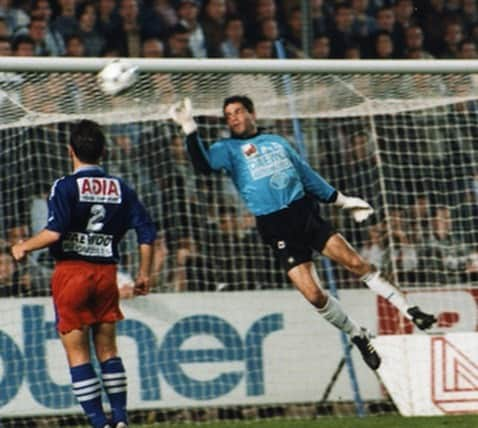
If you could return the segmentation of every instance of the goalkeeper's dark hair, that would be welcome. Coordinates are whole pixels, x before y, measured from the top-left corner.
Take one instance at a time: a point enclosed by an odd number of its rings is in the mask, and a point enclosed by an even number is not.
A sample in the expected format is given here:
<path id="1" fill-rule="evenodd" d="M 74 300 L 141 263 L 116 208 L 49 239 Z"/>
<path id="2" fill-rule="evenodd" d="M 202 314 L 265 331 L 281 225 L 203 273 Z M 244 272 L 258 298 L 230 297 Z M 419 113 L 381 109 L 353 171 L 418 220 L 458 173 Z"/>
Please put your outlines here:
<path id="1" fill-rule="evenodd" d="M 73 128 L 70 139 L 70 145 L 73 151 L 80 161 L 84 163 L 96 164 L 104 154 L 106 145 L 106 139 L 102 129 L 98 123 L 90 120 L 85 119 L 76 123 Z"/>
<path id="2" fill-rule="evenodd" d="M 247 96 L 241 95 L 236 95 L 225 98 L 223 104 L 223 113 L 227 105 L 234 103 L 239 103 L 243 105 L 246 110 L 250 113 L 254 113 L 255 109 L 253 101 Z"/>

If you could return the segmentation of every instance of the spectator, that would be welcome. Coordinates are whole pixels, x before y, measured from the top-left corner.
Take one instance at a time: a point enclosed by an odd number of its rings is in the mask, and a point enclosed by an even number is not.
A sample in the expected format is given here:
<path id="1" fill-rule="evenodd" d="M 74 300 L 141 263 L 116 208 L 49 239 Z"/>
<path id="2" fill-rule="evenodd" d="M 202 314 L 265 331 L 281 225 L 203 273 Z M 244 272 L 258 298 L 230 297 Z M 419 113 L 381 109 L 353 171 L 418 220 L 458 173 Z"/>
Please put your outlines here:
<path id="1" fill-rule="evenodd" d="M 277 5 L 275 0 L 257 0 L 254 14 L 257 20 L 261 20 L 267 18 L 272 18 L 277 19 Z"/>
<path id="2" fill-rule="evenodd" d="M 15 37 L 12 43 L 12 51 L 14 56 L 35 56 L 35 43 L 31 37 L 27 35 L 20 35 Z"/>
<path id="3" fill-rule="evenodd" d="M 478 6 L 475 0 L 462 0 L 462 12 L 461 17 L 465 33 L 469 35 L 471 33 L 472 29 L 478 22 Z"/>
<path id="4" fill-rule="evenodd" d="M 0 241 L 0 298 L 9 297 L 18 295 L 18 285 L 15 280 L 15 265 L 13 259 L 10 254 L 9 250 L 9 246 L 5 241 Z"/>
<path id="5" fill-rule="evenodd" d="M 244 231 L 240 222 L 241 217 L 235 206 L 221 204 L 218 209 L 217 224 L 208 228 L 207 243 L 205 252 L 212 263 L 214 270 L 214 275 L 217 289 L 221 291 L 243 290 L 264 288 L 272 287 L 276 288 L 279 284 L 272 284 L 261 274 L 262 269 L 255 275 L 257 262 L 260 261 L 261 266 L 266 260 L 267 254 L 270 258 L 270 252 L 266 250 L 258 234 L 253 232 L 253 224 Z"/>
<path id="6" fill-rule="evenodd" d="M 249 42 L 253 43 L 264 36 L 261 33 L 261 22 L 270 19 L 277 20 L 277 6 L 275 0 L 256 0 L 258 1 L 252 2 L 253 6 L 246 15 L 248 17 L 245 21 L 247 25 L 245 33 L 247 38 Z M 279 34 L 281 31 L 279 28 Z"/>
<path id="7" fill-rule="evenodd" d="M 256 55 L 254 47 L 248 44 L 245 44 L 241 46 L 239 56 L 240 58 L 245 59 L 256 58 Z"/>
<path id="8" fill-rule="evenodd" d="M 39 17 L 35 17 L 30 21 L 27 32 L 20 32 L 26 34 L 31 38 L 34 43 L 34 54 L 37 56 L 49 56 L 52 54 L 49 49 L 46 42 L 47 23 L 44 18 Z"/>
<path id="9" fill-rule="evenodd" d="M 225 29 L 225 34 L 226 38 L 221 44 L 221 53 L 224 58 L 239 58 L 240 54 L 240 49 L 244 42 L 244 26 L 242 21 L 239 16 L 235 15 L 228 18 L 226 22 Z"/>
<path id="10" fill-rule="evenodd" d="M 274 47 L 273 43 L 269 40 L 264 39 L 260 39 L 258 40 L 257 40 L 254 46 L 255 57 L 259 59 L 270 59 L 274 58 Z"/>
<path id="11" fill-rule="evenodd" d="M 258 33 L 259 35 L 258 39 L 265 39 L 269 40 L 273 42 L 280 38 L 279 25 L 275 18 L 265 18 L 259 22 L 259 29 Z"/>
<path id="12" fill-rule="evenodd" d="M 442 0 L 430 0 L 417 10 L 418 23 L 423 30 L 425 38 L 424 49 L 436 57 L 440 55 L 440 51 L 442 46 L 442 36 L 444 33 L 446 24 L 450 18 L 445 8 L 445 2 Z"/>
<path id="13" fill-rule="evenodd" d="M 82 37 L 79 35 L 71 35 L 66 38 L 65 43 L 66 47 L 66 51 L 65 56 L 70 57 L 85 57 L 85 46 Z"/>
<path id="14" fill-rule="evenodd" d="M 106 40 L 111 40 L 112 37 L 114 37 L 114 32 L 120 27 L 121 23 L 120 18 L 116 10 L 116 4 L 115 0 L 98 0 L 97 13 L 96 25 L 96 29 L 101 36 Z"/>
<path id="15" fill-rule="evenodd" d="M 291 54 L 287 56 L 296 57 L 304 57 L 304 53 L 302 50 L 302 12 L 300 7 L 296 7 L 291 9 L 290 13 L 287 18 L 285 29 L 284 39 L 285 43 Z"/>
<path id="16" fill-rule="evenodd" d="M 435 205 L 433 209 L 431 222 L 432 226 L 431 234 L 427 238 L 427 240 L 418 246 L 418 255 L 420 278 L 420 282 L 429 285 L 457 283 L 464 274 L 465 276 L 468 260 L 469 249 L 464 242 L 459 241 L 453 233 L 453 228 L 450 209 L 446 206 L 442 205 Z"/>
<path id="17" fill-rule="evenodd" d="M 26 27 L 30 21 L 29 17 L 21 8 L 12 7 L 12 0 L 0 0 L 0 7 L 1 15 L 5 22 L 8 30 L 8 34 L 13 34 L 22 28 Z"/>
<path id="18" fill-rule="evenodd" d="M 171 0 L 154 0 L 153 3 L 155 12 L 159 16 L 166 26 L 166 30 L 172 27 L 178 23 L 178 19 L 175 8 L 171 4 Z"/>
<path id="19" fill-rule="evenodd" d="M 396 272 L 400 283 L 412 283 L 416 282 L 416 272 L 418 265 L 418 256 L 415 246 L 415 242 L 411 240 L 409 233 L 410 229 L 406 221 L 406 213 L 404 209 L 400 208 L 394 208 L 389 211 L 389 225 L 385 232 L 392 234 L 387 236 L 384 244 L 386 248 L 384 255 L 384 271 L 389 273 Z"/>
<path id="20" fill-rule="evenodd" d="M 203 58 L 207 57 L 206 42 L 206 37 L 202 26 L 198 20 L 200 4 L 200 0 L 178 0 L 176 7 L 179 22 L 189 30 L 189 46 L 194 58 Z"/>
<path id="21" fill-rule="evenodd" d="M 359 44 L 354 42 L 352 42 L 347 45 L 346 45 L 345 49 L 344 58 L 347 59 L 355 60 L 360 59 L 362 58 L 361 49 Z"/>
<path id="22" fill-rule="evenodd" d="M 377 24 L 375 18 L 369 15 L 367 12 L 369 5 L 369 0 L 352 0 L 351 5 L 355 19 L 354 20 L 352 29 L 353 33 L 358 34 L 362 38 L 368 38 L 378 30 Z"/>
<path id="23" fill-rule="evenodd" d="M 141 13 L 141 30 L 143 38 L 149 38 L 153 37 L 162 38 L 166 35 L 168 31 L 172 26 L 166 23 L 163 12 L 164 11 L 165 1 L 153 0 L 147 3 Z M 144 2 L 139 2 L 138 5 L 144 5 Z M 175 15 L 175 21 L 174 26 L 177 22 L 177 18 Z"/>
<path id="24" fill-rule="evenodd" d="M 431 217 L 431 206 L 430 199 L 428 195 L 429 192 L 425 192 L 424 188 L 417 191 L 410 209 L 412 224 L 412 232 L 415 243 L 420 244 L 426 241 L 431 232 L 430 215 Z"/>
<path id="25" fill-rule="evenodd" d="M 148 38 L 142 42 L 142 57 L 147 58 L 160 58 L 164 57 L 164 44 L 160 39 L 156 38 Z"/>
<path id="26" fill-rule="evenodd" d="M 476 44 L 470 39 L 466 39 L 461 41 L 459 45 L 457 54 L 457 58 L 462 59 L 477 59 L 478 57 Z"/>
<path id="27" fill-rule="evenodd" d="M 312 58 L 317 59 L 325 59 L 330 58 L 330 39 L 326 35 L 322 35 L 315 38 L 312 43 Z"/>
<path id="28" fill-rule="evenodd" d="M 364 258 L 370 261 L 373 265 L 377 266 L 381 270 L 383 270 L 385 253 L 386 250 L 384 245 L 382 225 L 376 224 L 369 226 L 368 231 L 368 239 L 365 240 L 363 245 L 359 248 L 359 254 Z"/>
<path id="29" fill-rule="evenodd" d="M 96 30 L 97 18 L 95 7 L 93 3 L 85 2 L 79 7 L 77 17 L 79 25 L 79 34 L 83 40 L 85 49 L 85 55 L 89 57 L 99 57 L 104 48 L 105 44 L 105 40 L 100 33 Z"/>
<path id="30" fill-rule="evenodd" d="M 214 291 L 218 290 L 218 285 L 214 273 L 214 267 L 209 257 L 203 256 L 199 251 L 198 245 L 192 237 L 188 237 L 179 239 L 178 248 L 175 254 L 175 265 L 173 269 L 173 276 L 172 281 L 173 287 L 173 291 L 179 292 L 190 291 Z"/>
<path id="31" fill-rule="evenodd" d="M 395 20 L 402 33 L 408 28 L 412 25 L 417 24 L 417 20 L 414 15 L 414 8 L 412 0 L 396 0 L 396 1 L 393 7 L 394 10 Z"/>
<path id="32" fill-rule="evenodd" d="M 395 13 L 393 7 L 383 7 L 378 10 L 376 14 L 377 32 L 374 36 L 379 32 L 385 31 L 388 32 L 391 38 L 394 49 L 393 56 L 395 57 L 399 57 L 403 56 L 404 44 L 404 34 L 403 30 L 400 25 L 397 24 L 395 17 Z"/>
<path id="33" fill-rule="evenodd" d="M 171 75 L 166 73 L 151 73 L 144 78 L 142 82 L 143 87 L 152 98 L 153 102 L 159 98 L 163 104 L 173 102 L 176 91 L 172 81 Z M 142 42 L 142 58 L 163 58 L 165 55 L 165 47 L 162 41 L 157 38 L 148 38 Z"/>
<path id="34" fill-rule="evenodd" d="M 313 37 L 326 33 L 327 29 L 327 18 L 324 13 L 324 9 L 323 0 L 311 0 L 311 11 L 310 11 L 312 19 L 312 33 Z"/>
<path id="35" fill-rule="evenodd" d="M 394 47 L 392 38 L 390 34 L 386 31 L 379 31 L 374 35 L 373 42 L 373 50 L 374 48 L 373 58 L 380 59 L 392 59 L 393 57 Z"/>
<path id="36" fill-rule="evenodd" d="M 353 43 L 360 42 L 361 38 L 357 35 L 353 33 L 353 27 L 354 17 L 352 7 L 347 3 L 340 3 L 335 6 L 333 17 L 332 27 L 328 33 L 330 41 L 330 46 L 331 50 L 330 55 L 331 58 L 345 58 L 345 51 L 348 46 Z"/>
<path id="37" fill-rule="evenodd" d="M 416 25 L 410 25 L 405 31 L 405 49 L 404 54 L 406 58 L 413 59 L 433 59 L 433 57 L 428 51 L 424 50 L 423 44 L 424 42 L 423 32 L 420 26 Z"/>
<path id="38" fill-rule="evenodd" d="M 170 58 L 174 57 L 191 58 L 192 54 L 191 50 L 189 46 L 189 31 L 186 27 L 181 24 L 177 24 L 171 29 L 166 41 L 165 56 Z"/>
<path id="39" fill-rule="evenodd" d="M 78 33 L 79 28 L 78 23 L 76 17 L 76 0 L 58 0 L 60 13 L 56 17 L 53 22 L 53 28 L 57 31 L 62 35 L 64 39 L 70 35 Z"/>
<path id="40" fill-rule="evenodd" d="M 50 56 L 62 56 L 65 52 L 65 44 L 62 36 L 53 26 L 51 21 L 52 11 L 49 0 L 37 0 L 32 4 L 31 17 L 34 18 L 42 18 L 46 23 L 45 35 L 44 39 L 46 48 Z"/>
<path id="41" fill-rule="evenodd" d="M 221 57 L 221 44 L 225 38 L 226 7 L 225 0 L 205 0 L 202 12 L 201 22 L 205 37 L 206 42 L 207 54 L 208 58 L 214 58 Z"/>
<path id="42" fill-rule="evenodd" d="M 459 46 L 463 39 L 463 31 L 461 25 L 457 22 L 450 22 L 445 25 L 445 28 L 442 42 L 442 46 L 440 50 L 439 57 L 445 59 L 457 59 L 459 55 Z"/>
<path id="43" fill-rule="evenodd" d="M 0 36 L 0 56 L 2 57 L 7 56 L 11 56 L 12 54 L 12 50 L 10 40 L 8 37 Z M 2 75 L 4 75 L 3 72 Z"/>
<path id="44" fill-rule="evenodd" d="M 112 36 L 113 38 L 107 41 L 107 45 L 115 47 L 119 52 L 121 56 L 140 57 L 141 53 L 141 29 L 138 4 L 137 0 L 120 0 L 119 13 L 121 21 L 121 25 Z"/>
<path id="45" fill-rule="evenodd" d="M 0 37 L 8 38 L 11 34 L 6 22 L 4 18 L 0 16 Z"/>

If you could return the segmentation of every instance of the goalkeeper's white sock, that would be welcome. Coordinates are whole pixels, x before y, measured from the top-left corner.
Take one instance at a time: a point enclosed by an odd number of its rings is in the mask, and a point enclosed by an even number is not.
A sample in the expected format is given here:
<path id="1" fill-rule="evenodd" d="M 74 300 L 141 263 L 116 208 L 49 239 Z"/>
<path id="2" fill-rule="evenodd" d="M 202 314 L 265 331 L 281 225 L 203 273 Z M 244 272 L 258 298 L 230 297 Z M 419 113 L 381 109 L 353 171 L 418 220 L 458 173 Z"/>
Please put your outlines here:
<path id="1" fill-rule="evenodd" d="M 318 312 L 330 323 L 339 329 L 343 331 L 351 336 L 360 335 L 360 328 L 345 312 L 337 299 L 330 295 L 328 295 L 328 299 L 326 303 L 323 307 L 318 309 Z"/>
<path id="2" fill-rule="evenodd" d="M 368 287 L 376 293 L 384 298 L 396 307 L 407 319 L 411 319 L 411 317 L 407 312 L 409 305 L 403 293 L 394 286 L 381 275 L 380 271 L 376 270 L 365 275 L 360 278 Z"/>

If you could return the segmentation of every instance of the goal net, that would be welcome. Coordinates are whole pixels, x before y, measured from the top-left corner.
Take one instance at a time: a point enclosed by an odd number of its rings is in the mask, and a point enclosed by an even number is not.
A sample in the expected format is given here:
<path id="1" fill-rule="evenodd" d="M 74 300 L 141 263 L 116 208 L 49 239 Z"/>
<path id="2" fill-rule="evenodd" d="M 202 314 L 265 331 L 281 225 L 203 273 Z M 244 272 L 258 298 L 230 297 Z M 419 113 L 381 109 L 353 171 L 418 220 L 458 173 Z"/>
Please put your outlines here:
<path id="1" fill-rule="evenodd" d="M 34 252 L 25 264 L 14 266 L 8 255 L 8 246 L 42 229 L 47 219 L 46 198 L 53 180 L 70 172 L 67 145 L 72 124 L 81 117 L 101 122 L 109 140 L 104 166 L 109 173 L 121 176 L 135 188 L 157 224 L 158 235 L 155 247 L 153 293 L 146 298 L 128 299 L 128 286 L 138 264 L 135 235 L 129 232 L 121 247 L 120 276 L 126 320 L 118 326 L 120 351 L 127 364 L 131 408 L 139 422 L 204 418 L 314 417 L 325 414 L 379 413 L 398 410 L 406 414 L 399 403 L 427 401 L 425 414 L 448 414 L 448 385 L 430 382 L 430 373 L 440 364 L 460 362 L 465 374 L 454 385 L 456 397 L 468 390 L 467 400 L 478 402 L 476 350 L 466 348 L 477 326 L 478 230 L 478 181 L 477 166 L 478 77 L 459 68 L 440 74 L 426 63 L 412 62 L 414 69 L 405 73 L 398 62 L 379 68 L 376 62 L 330 62 L 329 70 L 310 61 L 167 61 L 137 61 L 141 76 L 132 89 L 114 97 L 101 94 L 95 79 L 101 63 L 91 61 L 50 63 L 1 60 L 0 73 L 0 363 L 0 413 L 7 424 L 29 424 L 30 417 L 78 425 L 85 422 L 71 392 L 66 364 L 55 330 L 48 283 L 54 265 L 47 251 Z M 433 360 L 411 324 L 342 268 L 333 264 L 331 271 L 317 255 L 317 266 L 325 287 L 337 289 L 347 312 L 385 340 L 377 342 L 386 357 L 385 387 L 353 352 L 342 371 L 344 350 L 337 331 L 327 326 L 298 294 L 255 231 L 254 224 L 226 175 L 196 176 L 186 156 L 181 131 L 168 117 L 168 106 L 186 96 L 191 97 L 201 137 L 208 144 L 228 134 L 222 118 L 222 99 L 233 94 L 249 95 L 254 102 L 260 128 L 286 137 L 331 184 L 344 193 L 366 199 L 376 209 L 373 217 L 358 226 L 344 213 L 323 204 L 320 212 L 367 258 L 410 296 L 410 300 L 440 318 L 434 333 L 454 333 L 430 344 L 441 359 Z M 408 365 L 393 373 L 401 352 L 425 371 L 426 388 L 417 392 L 398 385 L 398 379 L 413 376 Z"/>

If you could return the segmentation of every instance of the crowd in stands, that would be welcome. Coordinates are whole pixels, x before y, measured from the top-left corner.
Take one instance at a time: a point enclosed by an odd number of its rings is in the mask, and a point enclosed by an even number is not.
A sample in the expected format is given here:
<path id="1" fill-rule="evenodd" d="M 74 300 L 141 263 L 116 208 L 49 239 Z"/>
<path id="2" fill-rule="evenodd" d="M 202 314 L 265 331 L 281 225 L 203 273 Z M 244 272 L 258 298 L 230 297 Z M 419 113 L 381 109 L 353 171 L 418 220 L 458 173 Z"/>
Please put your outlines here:
<path id="1" fill-rule="evenodd" d="M 321 128 L 319 138 L 310 142 L 310 160 L 330 182 L 346 193 L 363 197 L 375 208 L 375 214 L 366 224 L 359 224 L 330 205 L 321 204 L 321 212 L 348 238 L 364 257 L 405 287 L 478 283 L 478 175 L 475 171 L 476 150 L 471 147 L 478 135 L 475 127 L 465 125 L 478 121 L 478 106 L 473 103 L 449 106 L 452 122 L 436 128 L 435 149 L 420 149 L 421 157 L 414 157 L 408 148 L 427 142 L 425 130 L 437 123 L 433 115 L 423 118 L 423 111 L 403 113 L 399 118 L 386 115 L 375 117 L 381 163 L 379 167 L 367 118 L 325 120 L 321 119 L 308 123 L 314 128 Z M 257 233 L 254 217 L 247 213 L 226 177 L 220 174 L 209 176 L 195 174 L 186 154 L 182 137 L 172 123 L 147 122 L 124 125 L 113 124 L 105 127 L 110 143 L 104 165 L 110 173 L 121 176 L 139 192 L 157 225 L 158 231 L 154 260 L 153 279 L 155 292 L 218 291 L 272 289 L 291 287 L 282 268 Z M 12 149 L 0 155 L 0 163 L 11 165 L 0 173 L 0 208 L 6 227 L 0 235 L 0 296 L 44 296 L 50 293 L 49 283 L 53 262 L 46 251 L 32 253 L 26 263 L 14 265 L 8 251 L 10 245 L 38 231 L 46 222 L 46 199 L 51 182 L 60 174 L 69 172 L 68 157 L 62 152 L 69 130 L 67 124 L 52 124 L 12 136 L 7 129 L 0 131 L 0 141 L 10 141 Z M 122 298 L 132 297 L 132 274 L 137 266 L 135 233 L 131 232 L 120 248 L 120 282 Z M 215 141 L 223 130 L 212 118 L 198 118 L 207 142 Z M 356 278 L 334 264 L 338 287 L 362 287 Z M 283 120 L 261 122 L 268 131 L 291 135 L 292 124 Z M 425 120 L 424 126 L 404 135 L 392 125 L 396 120 L 413 123 Z M 30 171 L 29 176 L 20 182 L 12 177 L 22 175 L 19 171 Z M 49 151 L 37 150 L 41 141 L 48 141 Z M 461 126 L 456 126 L 465 117 L 469 121 Z M 324 277 L 321 264 L 317 263 L 320 273 Z"/>
<path id="2" fill-rule="evenodd" d="M 286 45 L 287 56 L 293 58 L 310 57 L 319 59 L 330 58 L 377 58 L 381 59 L 396 58 L 420 59 L 433 58 L 475 58 L 478 39 L 478 8 L 476 0 L 310 0 L 309 23 L 303 21 L 301 0 L 0 0 L 0 55 L 90 57 L 138 57 L 159 58 L 163 57 L 218 58 L 273 58 L 277 56 L 274 42 L 279 39 Z M 304 52 L 302 28 L 306 23 L 311 30 L 309 52 Z"/>

